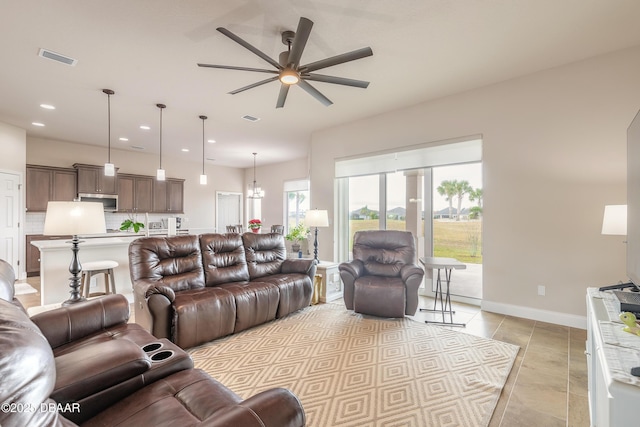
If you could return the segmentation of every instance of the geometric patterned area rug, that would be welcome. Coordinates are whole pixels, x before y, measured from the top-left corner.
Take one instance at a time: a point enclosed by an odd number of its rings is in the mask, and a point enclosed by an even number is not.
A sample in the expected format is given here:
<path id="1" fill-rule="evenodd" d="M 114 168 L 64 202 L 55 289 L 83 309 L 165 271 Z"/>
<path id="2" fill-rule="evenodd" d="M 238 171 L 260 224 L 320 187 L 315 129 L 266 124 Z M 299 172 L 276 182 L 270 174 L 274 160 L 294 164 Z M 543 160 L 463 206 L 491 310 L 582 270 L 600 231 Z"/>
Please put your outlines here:
<path id="1" fill-rule="evenodd" d="M 283 318 L 189 350 L 196 367 L 204 370 L 244 399 L 268 388 L 285 387 L 294 392 L 302 402 L 309 427 L 376 426 L 487 426 L 520 347 L 513 345 L 407 319 L 384 319 L 352 313 L 339 304 L 318 304 Z"/>

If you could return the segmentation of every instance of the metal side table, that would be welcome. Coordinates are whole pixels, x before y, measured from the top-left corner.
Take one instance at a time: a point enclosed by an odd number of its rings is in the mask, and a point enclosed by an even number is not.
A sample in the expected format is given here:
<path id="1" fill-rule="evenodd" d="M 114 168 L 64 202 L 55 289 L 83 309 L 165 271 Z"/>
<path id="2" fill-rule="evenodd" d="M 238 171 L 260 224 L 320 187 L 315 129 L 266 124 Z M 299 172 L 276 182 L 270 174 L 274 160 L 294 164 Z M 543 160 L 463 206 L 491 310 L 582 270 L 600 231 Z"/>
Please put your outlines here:
<path id="1" fill-rule="evenodd" d="M 433 309 L 428 309 L 420 308 L 420 311 L 433 312 L 442 314 L 442 321 L 424 321 L 428 323 L 453 326 L 466 327 L 466 323 L 453 323 L 453 314 L 456 312 L 452 310 L 450 295 L 450 289 L 451 273 L 453 269 L 466 269 L 466 265 L 453 258 L 435 257 L 423 257 L 418 259 L 425 268 L 437 270 L 436 288 Z M 443 290 L 441 276 L 441 270 L 444 270 L 446 286 L 446 290 Z M 445 315 L 449 313 L 449 321 L 446 321 Z M 437 308 L 438 300 L 440 301 L 440 309 Z"/>

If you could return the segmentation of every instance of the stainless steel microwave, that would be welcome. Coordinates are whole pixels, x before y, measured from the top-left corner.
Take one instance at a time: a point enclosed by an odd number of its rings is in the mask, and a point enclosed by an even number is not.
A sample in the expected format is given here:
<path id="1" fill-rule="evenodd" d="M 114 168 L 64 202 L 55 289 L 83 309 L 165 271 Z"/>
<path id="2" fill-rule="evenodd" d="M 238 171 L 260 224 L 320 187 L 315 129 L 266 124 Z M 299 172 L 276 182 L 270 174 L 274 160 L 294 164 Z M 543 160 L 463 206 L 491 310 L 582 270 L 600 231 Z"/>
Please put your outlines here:
<path id="1" fill-rule="evenodd" d="M 93 202 L 102 203 L 104 207 L 104 212 L 116 212 L 118 209 L 118 196 L 109 194 L 95 194 L 79 193 L 78 195 L 79 201 L 84 202 Z"/>

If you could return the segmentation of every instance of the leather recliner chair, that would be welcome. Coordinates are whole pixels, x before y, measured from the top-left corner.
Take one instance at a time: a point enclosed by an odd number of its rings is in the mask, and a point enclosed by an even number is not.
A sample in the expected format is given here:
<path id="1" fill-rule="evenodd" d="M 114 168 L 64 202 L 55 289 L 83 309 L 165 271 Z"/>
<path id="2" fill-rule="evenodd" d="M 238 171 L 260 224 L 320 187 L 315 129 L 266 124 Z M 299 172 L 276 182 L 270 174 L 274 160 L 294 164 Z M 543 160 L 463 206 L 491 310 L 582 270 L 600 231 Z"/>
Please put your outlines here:
<path id="1" fill-rule="evenodd" d="M 388 230 L 372 230 L 355 232 L 353 244 L 353 260 L 339 265 L 340 275 L 344 285 L 344 299 L 346 308 L 356 312 L 384 317 L 404 317 L 404 315 L 414 315 L 418 306 L 418 289 L 425 273 L 416 263 L 415 243 L 411 232 Z"/>

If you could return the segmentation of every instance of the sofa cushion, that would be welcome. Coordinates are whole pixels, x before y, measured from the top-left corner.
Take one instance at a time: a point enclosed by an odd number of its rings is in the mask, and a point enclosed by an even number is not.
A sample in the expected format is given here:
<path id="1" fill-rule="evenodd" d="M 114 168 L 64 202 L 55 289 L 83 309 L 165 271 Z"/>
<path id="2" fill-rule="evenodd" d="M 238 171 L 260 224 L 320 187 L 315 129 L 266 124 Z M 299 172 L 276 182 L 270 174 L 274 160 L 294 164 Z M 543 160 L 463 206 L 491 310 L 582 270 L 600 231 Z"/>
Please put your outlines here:
<path id="1" fill-rule="evenodd" d="M 353 308 L 355 312 L 390 318 L 399 318 L 404 317 L 406 304 L 406 287 L 401 278 L 390 278 L 368 275 L 356 279 L 354 285 L 354 297 Z"/>
<path id="2" fill-rule="evenodd" d="M 280 297 L 276 317 L 280 318 L 310 305 L 313 292 L 313 285 L 309 275 L 298 273 L 291 273 L 289 274 L 277 274 L 261 277 L 258 281 L 270 283 L 278 287 Z"/>
<path id="3" fill-rule="evenodd" d="M 286 250 L 284 242 L 284 236 L 276 233 L 263 234 L 255 233 L 244 233 L 242 237 L 244 245 L 246 260 L 250 277 L 252 281 L 265 276 L 281 273 L 282 265 L 286 258 Z"/>
<path id="4" fill-rule="evenodd" d="M 204 234 L 200 236 L 200 243 L 202 255 L 206 286 L 209 286 L 232 282 L 240 282 L 249 280 L 249 275 L 242 238 L 239 234 Z"/>
<path id="5" fill-rule="evenodd" d="M 132 242 L 129 247 L 129 265 L 132 281 L 143 280 L 154 282 L 178 291 L 201 288 L 205 286 L 204 274 L 198 235 L 186 235 L 185 236 L 159 237 L 143 237 Z"/>
<path id="6" fill-rule="evenodd" d="M 232 293 L 235 299 L 236 307 L 236 321 L 234 332 L 235 333 L 266 322 L 275 319 L 280 297 L 279 288 L 273 284 L 262 282 L 242 282 L 238 283 L 229 283 L 218 286 Z"/>
<path id="7" fill-rule="evenodd" d="M 146 387 L 111 407 L 84 423 L 82 427 L 105 426 L 191 426 L 204 425 L 214 427 L 298 427 L 306 425 L 304 411 L 298 399 L 290 391 L 281 388 L 266 390 L 243 401 L 240 397 L 202 371 L 195 369 L 179 372 Z"/>
<path id="8" fill-rule="evenodd" d="M 172 337 L 171 341 L 183 348 L 188 348 L 234 333 L 236 314 L 235 298 L 231 292 L 218 287 L 205 287 L 176 293 L 175 299 L 173 303 Z"/>

